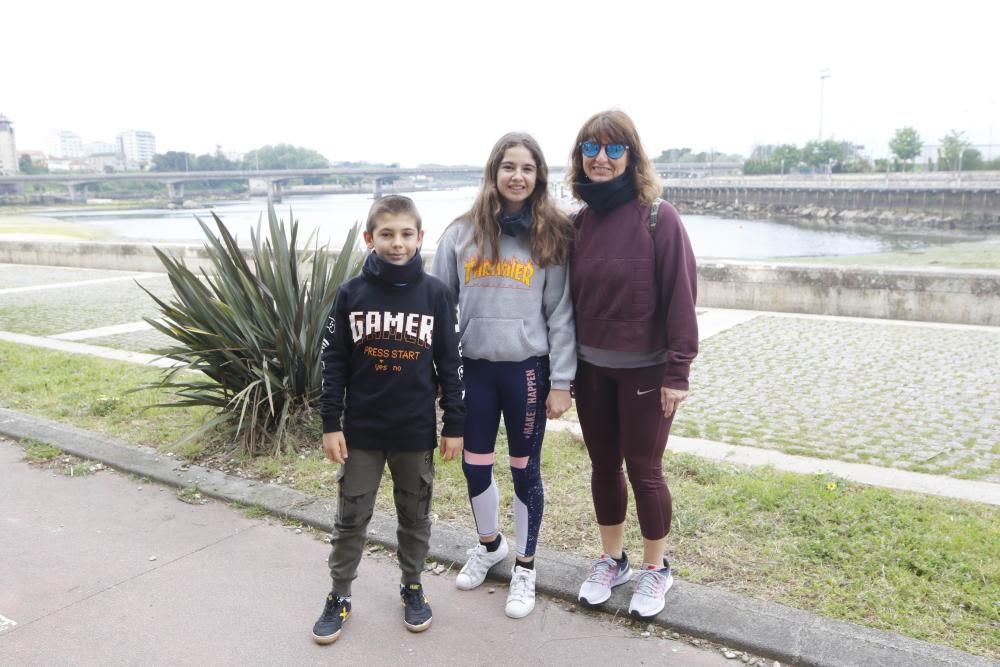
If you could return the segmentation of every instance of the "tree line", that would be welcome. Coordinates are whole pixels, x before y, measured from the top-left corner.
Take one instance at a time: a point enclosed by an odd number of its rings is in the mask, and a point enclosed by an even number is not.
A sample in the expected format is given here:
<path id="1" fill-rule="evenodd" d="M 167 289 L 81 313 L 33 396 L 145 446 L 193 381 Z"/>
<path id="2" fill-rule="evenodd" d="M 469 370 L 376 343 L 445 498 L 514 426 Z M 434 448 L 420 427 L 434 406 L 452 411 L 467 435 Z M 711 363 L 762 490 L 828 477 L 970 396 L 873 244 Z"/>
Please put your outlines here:
<path id="1" fill-rule="evenodd" d="M 926 164 L 915 162 L 924 152 L 925 143 L 915 128 L 907 126 L 897 129 L 888 144 L 893 158 L 870 161 L 862 152 L 864 147 L 848 141 L 829 140 L 808 142 L 801 148 L 794 144 L 758 146 L 744 165 L 743 174 L 770 174 L 827 172 L 836 173 L 927 170 L 950 171 L 1000 170 L 1000 157 L 988 160 L 968 140 L 964 132 L 953 129 L 938 141 L 936 156 L 928 158 Z"/>

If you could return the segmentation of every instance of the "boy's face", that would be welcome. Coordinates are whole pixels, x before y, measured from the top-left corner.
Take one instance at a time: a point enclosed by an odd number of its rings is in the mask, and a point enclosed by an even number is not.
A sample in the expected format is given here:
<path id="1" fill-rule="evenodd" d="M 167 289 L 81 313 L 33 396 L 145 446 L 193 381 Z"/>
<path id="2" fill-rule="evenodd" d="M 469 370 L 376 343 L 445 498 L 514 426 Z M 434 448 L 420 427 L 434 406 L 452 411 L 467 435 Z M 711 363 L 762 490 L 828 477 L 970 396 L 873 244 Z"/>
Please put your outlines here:
<path id="1" fill-rule="evenodd" d="M 374 250 L 378 256 L 394 265 L 403 265 L 410 261 L 422 244 L 423 231 L 417 229 L 416 219 L 406 214 L 384 214 L 377 217 L 372 232 L 365 231 L 364 236 L 368 248 Z"/>

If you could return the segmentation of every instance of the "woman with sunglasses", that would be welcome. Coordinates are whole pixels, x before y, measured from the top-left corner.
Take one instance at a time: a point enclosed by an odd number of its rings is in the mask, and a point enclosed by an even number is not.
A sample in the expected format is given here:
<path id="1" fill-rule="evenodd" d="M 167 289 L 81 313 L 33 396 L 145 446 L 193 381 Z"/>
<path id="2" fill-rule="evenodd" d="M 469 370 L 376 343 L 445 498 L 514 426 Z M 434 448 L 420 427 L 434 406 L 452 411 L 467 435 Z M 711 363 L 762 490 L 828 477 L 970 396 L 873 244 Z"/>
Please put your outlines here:
<path id="1" fill-rule="evenodd" d="M 511 133 L 499 138 L 486 164 L 482 185 L 471 209 L 446 228 L 436 250 L 431 272 L 452 289 L 459 305 L 467 416 L 463 468 L 479 540 L 456 579 L 457 587 L 467 591 L 482 584 L 489 569 L 503 560 L 508 552 L 507 541 L 499 530 L 499 494 L 493 475 L 495 445 L 501 416 L 504 420 L 514 492 L 514 522 L 517 550 L 505 612 L 508 617 L 522 618 L 533 610 L 535 597 L 534 557 L 544 501 L 539 458 L 547 418 L 558 418 L 571 406 L 569 388 L 576 371 L 575 338 L 567 265 L 573 234 L 572 223 L 549 198 L 546 161 L 536 141 L 527 134 Z"/>
<path id="2" fill-rule="evenodd" d="M 675 208 L 659 199 L 662 187 L 630 117 L 622 111 L 601 111 L 586 121 L 577 135 L 568 176 L 575 197 L 586 203 L 575 217 L 575 245 L 571 266 L 571 283 L 575 311 L 579 361 L 575 383 L 575 397 L 584 439 L 592 464 L 591 488 L 603 551 L 578 593 L 582 603 L 594 605 L 607 601 L 613 588 L 633 578 L 623 543 L 628 500 L 623 461 L 633 493 L 643 546 L 642 563 L 629 607 L 630 615 L 647 619 L 664 609 L 664 597 L 673 581 L 664 550 L 671 523 L 672 499 L 663 475 L 662 461 L 670 426 L 678 406 L 687 397 L 689 368 L 698 351 L 698 333 L 695 313 L 696 265 L 690 242 Z"/>

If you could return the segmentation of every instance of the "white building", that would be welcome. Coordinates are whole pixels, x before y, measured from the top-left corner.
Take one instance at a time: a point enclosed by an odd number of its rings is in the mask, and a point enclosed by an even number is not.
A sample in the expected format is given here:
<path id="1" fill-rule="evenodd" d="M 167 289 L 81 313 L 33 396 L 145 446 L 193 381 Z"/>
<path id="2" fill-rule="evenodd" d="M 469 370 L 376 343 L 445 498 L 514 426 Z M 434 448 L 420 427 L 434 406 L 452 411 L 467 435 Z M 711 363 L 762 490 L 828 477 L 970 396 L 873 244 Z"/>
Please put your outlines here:
<path id="1" fill-rule="evenodd" d="M 117 135 L 118 152 L 124 156 L 127 169 L 144 168 L 150 164 L 156 152 L 155 137 L 150 131 L 128 130 Z"/>
<path id="2" fill-rule="evenodd" d="M 101 155 L 119 153 L 117 143 L 97 141 L 99 142 L 89 142 L 83 146 L 83 150 L 86 157 Z"/>
<path id="3" fill-rule="evenodd" d="M 76 159 L 84 157 L 84 151 L 81 139 L 75 132 L 63 130 L 53 132 L 50 136 L 47 147 L 47 152 L 50 157 L 69 159 Z"/>
<path id="4" fill-rule="evenodd" d="M 19 170 L 18 163 L 18 155 L 16 149 L 14 132 L 11 121 L 4 115 L 0 112 L 0 174 L 5 175 L 17 174 Z"/>

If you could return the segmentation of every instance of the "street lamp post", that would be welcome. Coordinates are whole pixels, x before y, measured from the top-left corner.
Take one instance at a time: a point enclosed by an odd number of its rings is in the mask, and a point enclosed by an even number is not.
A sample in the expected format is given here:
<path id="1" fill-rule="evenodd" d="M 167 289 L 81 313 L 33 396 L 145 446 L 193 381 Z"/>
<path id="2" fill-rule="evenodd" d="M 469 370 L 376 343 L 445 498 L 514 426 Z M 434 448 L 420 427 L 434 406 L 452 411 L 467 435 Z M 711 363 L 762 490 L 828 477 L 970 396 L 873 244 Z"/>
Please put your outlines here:
<path id="1" fill-rule="evenodd" d="M 830 70 L 825 68 L 821 70 L 820 75 L 821 84 L 820 93 L 820 108 L 819 131 L 818 139 L 821 143 L 823 134 L 824 99 L 825 80 L 831 77 Z"/>

